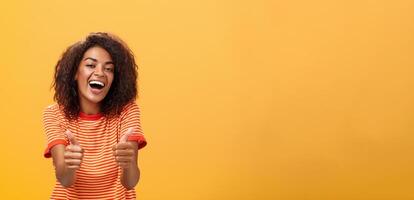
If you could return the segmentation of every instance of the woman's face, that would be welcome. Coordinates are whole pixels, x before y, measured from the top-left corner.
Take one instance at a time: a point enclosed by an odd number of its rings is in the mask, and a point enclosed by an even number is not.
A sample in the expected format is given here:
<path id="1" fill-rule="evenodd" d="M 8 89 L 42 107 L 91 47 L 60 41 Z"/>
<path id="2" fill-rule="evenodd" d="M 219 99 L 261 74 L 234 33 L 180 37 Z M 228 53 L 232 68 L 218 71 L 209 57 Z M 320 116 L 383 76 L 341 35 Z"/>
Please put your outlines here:
<path id="1" fill-rule="evenodd" d="M 106 50 L 99 46 L 95 46 L 90 48 L 85 52 L 76 72 L 75 79 L 77 81 L 79 98 L 81 107 L 86 106 L 99 106 L 101 101 L 105 98 L 111 86 L 112 82 L 114 78 L 114 65 L 110 55 Z"/>

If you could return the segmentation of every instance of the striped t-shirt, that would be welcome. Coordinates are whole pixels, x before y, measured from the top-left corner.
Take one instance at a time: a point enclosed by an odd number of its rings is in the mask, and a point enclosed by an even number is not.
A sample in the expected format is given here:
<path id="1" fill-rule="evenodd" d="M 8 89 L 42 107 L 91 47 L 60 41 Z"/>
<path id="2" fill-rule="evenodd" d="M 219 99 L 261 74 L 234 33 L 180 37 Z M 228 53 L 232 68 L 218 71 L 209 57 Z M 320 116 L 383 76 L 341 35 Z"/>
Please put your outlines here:
<path id="1" fill-rule="evenodd" d="M 112 148 L 129 128 L 134 128 L 135 133 L 128 137 L 128 141 L 137 141 L 139 149 L 144 147 L 146 143 L 140 124 L 140 110 L 136 103 L 133 102 L 126 105 L 118 117 L 108 118 L 102 114 L 88 115 L 81 113 L 77 119 L 69 121 L 65 116 L 62 109 L 56 104 L 47 107 L 43 115 L 44 130 L 47 138 L 47 147 L 43 155 L 47 158 L 51 158 L 51 149 L 54 145 L 61 144 L 68 145 L 69 142 L 64 134 L 66 130 L 70 130 L 84 151 L 82 162 L 80 167 L 76 172 L 76 179 L 72 187 L 64 188 L 57 180 L 50 199 L 98 199 L 102 200 L 107 199 L 136 199 L 135 190 L 128 190 L 120 183 L 121 170 L 115 161 Z"/>

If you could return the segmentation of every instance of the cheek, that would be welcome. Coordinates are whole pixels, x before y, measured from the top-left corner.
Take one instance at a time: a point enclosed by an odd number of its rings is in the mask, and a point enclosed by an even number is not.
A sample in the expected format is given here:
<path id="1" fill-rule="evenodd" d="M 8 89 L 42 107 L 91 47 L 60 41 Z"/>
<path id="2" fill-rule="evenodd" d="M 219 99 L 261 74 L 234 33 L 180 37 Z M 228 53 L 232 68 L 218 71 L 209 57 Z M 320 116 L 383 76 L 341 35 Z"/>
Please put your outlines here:
<path id="1" fill-rule="evenodd" d="M 108 78 L 108 82 L 111 87 L 114 80 L 114 76 L 113 75 L 109 75 Z M 109 86 L 109 88 L 110 88 L 110 87 Z"/>
<path id="2" fill-rule="evenodd" d="M 75 81 L 76 79 L 79 83 L 79 81 L 83 81 L 87 80 L 90 73 L 86 70 L 84 68 L 80 68 L 75 75 Z"/>

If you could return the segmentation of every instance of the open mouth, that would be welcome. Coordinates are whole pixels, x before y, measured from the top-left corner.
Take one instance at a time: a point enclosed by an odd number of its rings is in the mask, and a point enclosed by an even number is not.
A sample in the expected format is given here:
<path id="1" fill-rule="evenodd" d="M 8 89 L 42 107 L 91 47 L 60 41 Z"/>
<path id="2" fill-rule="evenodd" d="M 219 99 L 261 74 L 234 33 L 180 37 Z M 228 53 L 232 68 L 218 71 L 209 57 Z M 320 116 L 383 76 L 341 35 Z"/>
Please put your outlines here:
<path id="1" fill-rule="evenodd" d="M 90 81 L 89 84 L 89 86 L 94 89 L 99 89 L 99 90 L 105 87 L 105 84 L 103 82 L 92 80 L 94 81 Z"/>

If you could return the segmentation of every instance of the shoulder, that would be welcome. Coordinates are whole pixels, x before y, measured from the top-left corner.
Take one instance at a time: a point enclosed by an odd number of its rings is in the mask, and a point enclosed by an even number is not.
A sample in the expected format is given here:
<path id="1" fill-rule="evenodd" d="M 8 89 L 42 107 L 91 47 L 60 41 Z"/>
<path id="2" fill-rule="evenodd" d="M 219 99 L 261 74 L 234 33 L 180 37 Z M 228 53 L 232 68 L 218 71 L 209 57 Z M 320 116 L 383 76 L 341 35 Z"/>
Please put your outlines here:
<path id="1" fill-rule="evenodd" d="M 60 119 L 64 117 L 63 107 L 59 106 L 56 102 L 55 104 L 50 105 L 45 108 L 43 112 L 43 117 L 51 117 L 58 118 Z"/>
<path id="2" fill-rule="evenodd" d="M 129 113 L 133 113 L 138 114 L 140 113 L 140 110 L 138 104 L 134 101 L 132 101 L 130 102 L 123 107 L 121 113 L 121 117 L 122 117 L 129 114 Z"/>

